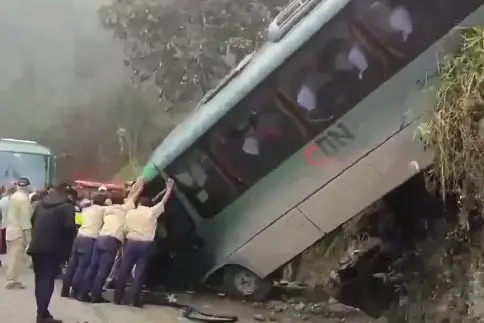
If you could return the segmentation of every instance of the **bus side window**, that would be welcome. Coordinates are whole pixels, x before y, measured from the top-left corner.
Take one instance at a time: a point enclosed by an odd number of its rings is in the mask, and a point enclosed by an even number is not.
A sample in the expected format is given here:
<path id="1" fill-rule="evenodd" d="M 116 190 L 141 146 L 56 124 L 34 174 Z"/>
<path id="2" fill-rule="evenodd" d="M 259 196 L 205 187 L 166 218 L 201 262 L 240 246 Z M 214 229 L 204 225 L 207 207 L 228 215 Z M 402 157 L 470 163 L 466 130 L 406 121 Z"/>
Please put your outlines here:
<path id="1" fill-rule="evenodd" d="M 266 81 L 223 118 L 216 127 L 207 134 L 211 152 L 216 162 L 228 176 L 240 184 L 241 193 L 258 181 L 299 149 L 309 139 L 306 127 L 278 98 L 273 77 Z"/>
<path id="2" fill-rule="evenodd" d="M 366 39 L 374 48 L 378 48 L 393 60 L 393 68 L 400 68 L 414 57 L 420 54 L 432 43 L 454 26 L 456 19 L 460 20 L 467 15 L 478 2 L 478 0 L 467 0 L 459 2 L 448 0 L 364 0 L 355 2 L 353 10 L 354 22 L 360 25 Z"/>
<path id="3" fill-rule="evenodd" d="M 331 22 L 310 40 L 307 45 L 288 62 L 278 73 L 278 89 L 283 99 L 291 105 L 310 127 L 313 136 L 317 135 L 336 119 L 348 111 L 359 100 L 359 94 L 366 85 L 367 75 L 372 73 L 372 69 L 375 65 L 371 60 L 371 56 L 366 48 L 353 33 L 349 24 L 348 13 Z"/>

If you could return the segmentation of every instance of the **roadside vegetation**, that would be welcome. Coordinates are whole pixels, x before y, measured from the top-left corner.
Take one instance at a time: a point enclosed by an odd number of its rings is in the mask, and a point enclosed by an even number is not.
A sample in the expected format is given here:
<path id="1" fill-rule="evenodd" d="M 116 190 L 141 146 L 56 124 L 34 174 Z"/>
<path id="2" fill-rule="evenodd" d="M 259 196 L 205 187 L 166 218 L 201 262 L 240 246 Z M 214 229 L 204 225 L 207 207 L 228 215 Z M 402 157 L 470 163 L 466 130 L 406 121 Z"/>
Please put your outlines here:
<path id="1" fill-rule="evenodd" d="M 481 214 L 484 200 L 484 38 L 484 28 L 471 28 L 462 30 L 463 43 L 458 53 L 447 55 L 439 65 L 440 81 L 437 97 L 437 103 L 430 122 L 421 128 L 424 141 L 435 157 L 431 172 L 434 180 L 436 180 L 442 196 L 447 196 L 451 194 L 458 194 L 461 224 L 469 230 L 469 216 Z"/>
<path id="2" fill-rule="evenodd" d="M 429 123 L 421 127 L 422 139 L 434 155 L 434 160 L 428 175 L 444 199 L 453 198 L 456 204 L 457 222 L 455 228 L 448 233 L 448 241 L 459 245 L 458 251 L 451 255 L 453 259 L 458 257 L 461 268 L 456 268 L 455 264 L 446 271 L 459 271 L 465 274 L 460 280 L 453 280 L 452 288 L 459 293 L 466 302 L 468 316 L 476 320 L 482 320 L 484 316 L 483 248 L 484 239 L 482 233 L 484 190 L 484 27 L 461 29 L 462 43 L 457 52 L 449 54 L 439 63 L 440 80 L 437 93 L 437 102 Z"/>

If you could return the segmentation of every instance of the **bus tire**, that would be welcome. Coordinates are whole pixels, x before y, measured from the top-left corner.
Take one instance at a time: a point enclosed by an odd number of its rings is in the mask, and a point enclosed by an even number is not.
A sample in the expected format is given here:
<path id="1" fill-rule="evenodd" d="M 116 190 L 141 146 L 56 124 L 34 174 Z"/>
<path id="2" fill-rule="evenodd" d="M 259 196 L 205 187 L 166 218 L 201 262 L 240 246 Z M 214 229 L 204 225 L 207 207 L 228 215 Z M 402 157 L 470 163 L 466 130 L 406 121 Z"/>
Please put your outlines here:
<path id="1" fill-rule="evenodd" d="M 271 282 L 263 279 L 251 271 L 241 266 L 229 266 L 225 268 L 223 276 L 223 291 L 231 297 L 238 299 L 253 301 L 263 301 L 272 288 Z"/>

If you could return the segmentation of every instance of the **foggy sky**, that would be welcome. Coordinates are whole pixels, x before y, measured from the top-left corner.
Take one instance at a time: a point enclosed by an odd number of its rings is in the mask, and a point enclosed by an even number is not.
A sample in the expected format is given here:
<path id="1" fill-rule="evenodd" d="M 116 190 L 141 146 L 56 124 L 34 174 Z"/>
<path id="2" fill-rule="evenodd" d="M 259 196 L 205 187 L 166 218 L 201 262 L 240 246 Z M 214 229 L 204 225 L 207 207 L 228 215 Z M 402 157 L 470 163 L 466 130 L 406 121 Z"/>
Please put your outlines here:
<path id="1" fill-rule="evenodd" d="M 104 31 L 99 22 L 96 12 L 99 7 L 111 0 L 2 0 L 0 10 L 0 91 L 8 88 L 17 77 L 29 66 L 35 71 L 35 93 L 22 93 L 27 97 L 31 97 L 35 106 L 36 97 L 48 97 L 48 103 L 40 103 L 37 108 L 70 107 L 81 106 L 94 97 L 101 100 L 119 89 L 126 75 L 122 62 L 123 52 L 121 44 L 113 39 L 110 33 Z M 23 107 L 8 107 L 0 95 L 0 113 L 5 113 L 9 109 Z"/>

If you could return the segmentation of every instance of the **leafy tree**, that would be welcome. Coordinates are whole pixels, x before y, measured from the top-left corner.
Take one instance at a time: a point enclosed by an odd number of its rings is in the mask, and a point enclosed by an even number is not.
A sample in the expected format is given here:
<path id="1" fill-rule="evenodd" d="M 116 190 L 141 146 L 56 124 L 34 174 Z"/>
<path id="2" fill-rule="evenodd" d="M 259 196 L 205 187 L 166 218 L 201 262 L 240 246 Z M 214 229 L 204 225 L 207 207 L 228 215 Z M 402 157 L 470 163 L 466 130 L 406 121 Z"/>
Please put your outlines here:
<path id="1" fill-rule="evenodd" d="M 263 41 L 266 28 L 277 11 L 289 1 L 285 0 L 260 0 L 236 1 L 214 0 L 114 0 L 111 5 L 102 7 L 99 12 L 104 28 L 113 31 L 115 37 L 125 42 L 125 65 L 130 66 L 133 72 L 133 82 L 138 85 L 148 80 L 153 81 L 159 91 L 160 101 L 165 100 L 170 105 L 181 101 L 190 102 L 198 99 L 197 94 L 203 93 L 214 87 L 220 78 L 235 66 L 236 62 L 254 50 Z"/>

